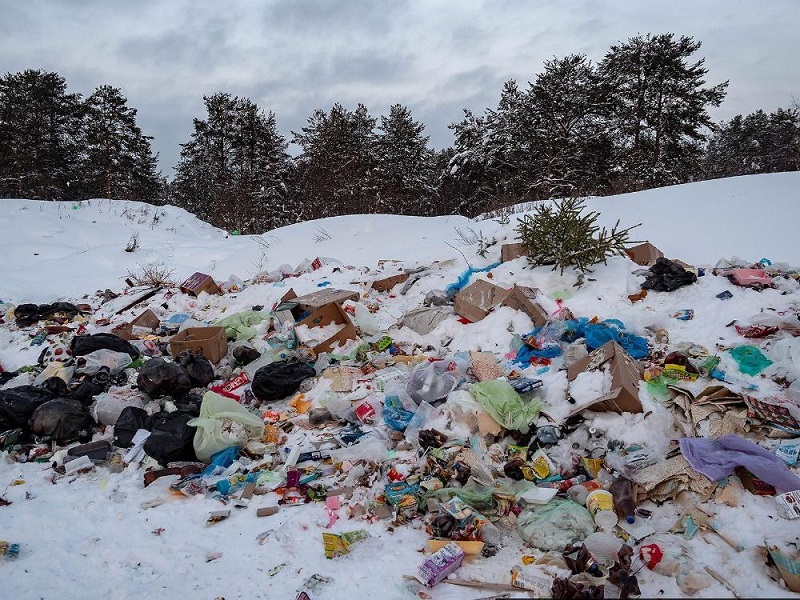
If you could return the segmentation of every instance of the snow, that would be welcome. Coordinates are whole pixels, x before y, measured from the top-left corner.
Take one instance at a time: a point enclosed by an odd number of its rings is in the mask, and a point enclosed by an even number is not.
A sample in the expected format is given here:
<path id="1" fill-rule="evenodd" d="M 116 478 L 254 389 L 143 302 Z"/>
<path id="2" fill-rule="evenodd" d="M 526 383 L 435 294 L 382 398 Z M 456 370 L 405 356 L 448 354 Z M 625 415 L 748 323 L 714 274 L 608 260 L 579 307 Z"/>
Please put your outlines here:
<path id="1" fill-rule="evenodd" d="M 221 296 L 156 295 L 148 304 L 161 318 L 187 311 L 200 324 L 258 306 L 270 310 L 291 287 L 299 296 L 329 287 L 356 290 L 379 326 L 399 344 L 417 344 L 420 350 L 436 357 L 471 350 L 492 352 L 503 366 L 515 335 L 525 335 L 534 327 L 529 317 L 506 306 L 467 326 L 451 315 L 424 337 L 396 324 L 406 312 L 420 306 L 426 293 L 454 283 L 467 266 L 482 267 L 498 260 L 500 243 L 515 241 L 513 214 L 509 223 L 452 216 L 428 218 L 387 215 L 350 215 L 292 225 L 257 236 L 234 236 L 201 222 L 182 209 L 97 199 L 77 203 L 2 200 L 0 287 L 0 312 L 25 302 L 87 302 L 96 309 L 86 325 L 90 332 L 109 331 L 95 319 L 129 320 L 144 310 L 139 307 L 114 316 L 142 290 L 127 289 L 124 279 L 146 265 L 161 265 L 179 282 L 196 272 L 207 273 L 222 285 L 234 276 L 248 283 L 258 273 L 290 272 L 320 256 L 322 268 L 278 281 L 267 281 Z M 314 573 L 333 579 L 313 592 L 318 599 L 368 595 L 404 599 L 418 594 L 401 576 L 416 573 L 427 537 L 419 522 L 391 527 L 348 517 L 348 507 L 370 497 L 361 489 L 343 503 L 331 530 L 324 503 L 282 507 L 275 516 L 256 518 L 254 508 L 276 505 L 276 494 L 254 495 L 249 508 L 232 508 L 229 519 L 207 526 L 208 513 L 225 507 L 213 498 L 177 496 L 167 490 L 176 477 L 164 477 L 144 489 L 141 469 L 130 467 L 117 474 L 101 466 L 90 473 L 50 481 L 54 473 L 48 463 L 15 463 L 0 454 L 0 495 L 13 503 L 0 508 L 0 538 L 23 544 L 20 558 L 0 562 L 4 598 L 125 598 L 180 594 L 211 598 L 292 597 Z M 555 312 L 557 297 L 577 316 L 621 319 L 627 330 L 654 343 L 656 329 L 667 329 L 671 346 L 694 343 L 722 356 L 720 367 L 742 381 L 759 385 L 758 398 L 784 393 L 772 375 L 794 381 L 800 376 L 800 342 L 785 334 L 763 340 L 741 338 L 733 327 L 771 318 L 796 322 L 800 285 L 794 278 L 776 279 L 777 288 L 758 291 L 736 287 L 710 270 L 722 258 L 754 263 L 763 258 L 788 267 L 800 266 L 800 244 L 794 230 L 800 210 L 797 200 L 800 172 L 716 180 L 589 200 L 586 206 L 601 213 L 600 224 L 628 226 L 641 222 L 632 237 L 652 242 L 667 255 L 706 269 L 696 284 L 668 293 L 651 292 L 639 303 L 628 300 L 643 280 L 636 265 L 621 256 L 597 266 L 579 289 L 574 273 L 528 268 L 520 258 L 473 276 L 508 288 L 515 284 L 539 288 L 547 312 Z M 790 591 L 769 579 L 756 547 L 766 539 L 784 548 L 797 537 L 797 523 L 782 518 L 774 499 L 741 492 L 737 506 L 714 505 L 722 529 L 746 548 L 739 554 L 713 534 L 680 541 L 696 562 L 720 571 L 741 596 L 792 596 Z M 615 439 L 665 452 L 678 436 L 670 411 L 640 387 L 642 414 L 585 413 L 601 437 L 590 439 L 584 427 L 547 452 L 560 468 L 569 462 L 573 442 L 588 448 Z M 521 369 L 524 376 L 544 380 L 538 394 L 556 416 L 575 409 L 566 402 L 567 393 L 587 403 L 610 386 L 602 369 L 568 385 L 561 356 L 548 366 L 534 365 Z M 522 554 L 538 554 L 512 535 L 495 558 L 468 558 L 456 575 L 505 582 Z M 0 364 L 8 371 L 35 363 L 42 347 L 30 345 L 29 331 L 0 325 Z M 762 376 L 742 375 L 725 349 L 746 343 L 759 346 L 774 363 Z M 359 282 L 395 274 L 399 268 L 429 267 L 407 293 L 378 294 Z M 353 545 L 348 555 L 330 560 L 324 557 L 321 533 L 366 529 L 371 537 Z M 638 575 L 643 596 L 684 596 L 676 580 L 643 570 Z M 485 597 L 490 591 L 443 584 L 425 592 L 438 600 Z M 659 533 L 669 530 L 680 506 L 647 504 L 654 514 L 650 523 Z M 484 257 L 458 233 L 471 229 L 497 242 Z M 708 586 L 695 597 L 731 597 L 730 591 L 706 575 Z M 331 393 L 322 382 L 306 396 L 317 405 Z M 681 321 L 669 316 L 686 307 L 695 311 L 693 320 Z M 429 422 L 445 426 L 451 416 L 440 410 Z M 106 289 L 122 295 L 106 302 L 95 294 Z M 125 252 L 132 235 L 138 234 L 138 249 Z M 401 469 L 408 469 L 406 454 L 396 453 Z M 725 289 L 734 295 L 729 301 L 714 298 Z M 710 383 L 706 379 L 689 387 L 697 392 Z M 305 451 L 314 436 L 304 431 Z M 254 326 L 262 337 L 269 323 Z M 542 575 L 545 571 L 528 566 L 526 572 Z M 381 450 L 377 441 L 364 451 Z"/>

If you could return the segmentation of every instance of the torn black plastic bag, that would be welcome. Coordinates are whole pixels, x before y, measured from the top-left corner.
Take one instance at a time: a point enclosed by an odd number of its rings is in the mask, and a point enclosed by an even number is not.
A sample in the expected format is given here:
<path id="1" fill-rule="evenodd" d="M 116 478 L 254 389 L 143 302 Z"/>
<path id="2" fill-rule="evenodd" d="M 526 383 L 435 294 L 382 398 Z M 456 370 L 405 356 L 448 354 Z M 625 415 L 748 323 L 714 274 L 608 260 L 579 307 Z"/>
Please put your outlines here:
<path id="1" fill-rule="evenodd" d="M 57 397 L 50 390 L 29 385 L 0 390 L 0 431 L 17 428 L 29 429 L 29 421 L 38 407 L 44 403 Z"/>
<path id="2" fill-rule="evenodd" d="M 131 356 L 131 360 L 135 360 L 140 354 L 137 348 L 136 348 L 126 340 L 116 335 L 108 333 L 99 333 L 97 334 L 74 336 L 70 343 L 70 349 L 72 357 L 82 356 L 101 349 L 107 349 L 117 352 L 126 353 Z"/>
<path id="3" fill-rule="evenodd" d="M 50 437 L 61 443 L 77 440 L 86 440 L 91 437 L 95 423 L 89 412 L 79 401 L 67 398 L 56 398 L 40 405 L 34 412 L 30 420 L 30 428 L 34 435 L 41 437 Z"/>
<path id="4" fill-rule="evenodd" d="M 69 321 L 81 312 L 74 304 L 63 302 L 55 302 L 57 303 L 39 305 L 33 304 L 22 304 L 15 308 L 14 313 L 16 323 L 18 327 L 26 327 L 35 323 L 41 320 L 58 320 L 64 322 Z"/>
<path id="5" fill-rule="evenodd" d="M 171 396 L 177 399 L 185 396 L 193 386 L 190 377 L 183 367 L 176 363 L 167 361 L 161 358 L 153 358 L 144 363 L 140 369 L 137 378 L 137 387 L 152 397 Z"/>
<path id="6" fill-rule="evenodd" d="M 205 387 L 214 380 L 214 368 L 210 361 L 201 354 L 193 353 L 187 350 L 180 351 L 176 358 L 176 362 L 182 366 L 190 378 L 193 387 Z"/>
<path id="7" fill-rule="evenodd" d="M 143 448 L 146 454 L 165 466 L 170 462 L 181 461 L 193 461 L 197 460 L 193 446 L 193 442 L 196 428 L 187 424 L 193 419 L 192 415 L 182 412 L 175 412 L 171 413 L 161 412 L 151 416 L 147 422 L 152 433 L 146 440 Z"/>
<path id="8" fill-rule="evenodd" d="M 136 433 L 140 429 L 147 429 L 149 415 L 144 409 L 133 406 L 128 406 L 123 409 L 118 418 L 114 426 L 114 445 L 123 448 L 127 448 L 131 446 L 132 440 Z"/>
<path id="9" fill-rule="evenodd" d="M 170 413 L 160 412 L 150 416 L 142 409 L 130 406 L 123 409 L 114 427 L 115 438 L 114 445 L 124 448 L 130 447 L 134 436 L 138 430 L 143 429 L 151 432 L 144 446 L 145 452 L 164 466 L 169 462 L 184 460 L 196 460 L 193 445 L 194 436 L 196 428 L 187 424 L 194 416 L 182 411 Z"/>
<path id="10" fill-rule="evenodd" d="M 641 283 L 641 288 L 656 291 L 668 292 L 693 283 L 697 281 L 697 276 L 693 273 L 688 271 L 678 264 L 663 257 L 659 257 L 654 265 L 649 269 L 650 273 L 646 278 L 645 282 Z"/>
<path id="11" fill-rule="evenodd" d="M 295 360 L 274 362 L 259 368 L 254 375 L 251 389 L 256 398 L 263 402 L 271 402 L 283 399 L 297 391 L 303 381 L 316 375 L 315 369 L 308 364 Z"/>

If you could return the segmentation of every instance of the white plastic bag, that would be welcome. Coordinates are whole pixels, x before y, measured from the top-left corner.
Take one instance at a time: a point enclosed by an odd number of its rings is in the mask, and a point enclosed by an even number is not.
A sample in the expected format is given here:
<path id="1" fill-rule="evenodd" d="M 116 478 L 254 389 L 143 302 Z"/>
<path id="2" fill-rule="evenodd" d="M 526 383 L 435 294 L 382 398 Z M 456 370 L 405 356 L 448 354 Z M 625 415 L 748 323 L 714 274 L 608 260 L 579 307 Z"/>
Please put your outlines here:
<path id="1" fill-rule="evenodd" d="M 117 421 L 122 411 L 128 406 L 133 406 L 139 408 L 144 408 L 143 398 L 127 388 L 112 388 L 108 392 L 100 394 L 94 397 L 95 401 L 91 408 L 92 417 L 101 425 L 114 425 Z"/>
<path id="2" fill-rule="evenodd" d="M 76 367 L 75 372 L 81 374 L 94 375 L 103 367 L 107 367 L 110 371 L 111 375 L 117 375 L 132 362 L 129 354 L 106 349 L 99 349 L 79 357 L 76 360 Z"/>

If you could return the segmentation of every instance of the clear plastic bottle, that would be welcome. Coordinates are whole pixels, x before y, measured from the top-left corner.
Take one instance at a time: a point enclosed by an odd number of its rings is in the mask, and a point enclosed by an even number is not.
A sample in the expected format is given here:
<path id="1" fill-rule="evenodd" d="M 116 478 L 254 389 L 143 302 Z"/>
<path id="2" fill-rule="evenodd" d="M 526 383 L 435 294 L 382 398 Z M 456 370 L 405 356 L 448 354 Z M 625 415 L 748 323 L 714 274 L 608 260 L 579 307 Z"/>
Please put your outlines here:
<path id="1" fill-rule="evenodd" d="M 635 521 L 635 509 L 636 509 L 631 482 L 623 477 L 620 477 L 610 485 L 609 490 L 614 499 L 614 510 L 618 517 L 625 520 L 632 525 Z"/>
<path id="2" fill-rule="evenodd" d="M 584 506 L 586 505 L 586 500 L 589 493 L 596 490 L 602 489 L 601 484 L 596 480 L 589 480 L 570 487 L 567 491 L 567 496 L 573 501 Z"/>

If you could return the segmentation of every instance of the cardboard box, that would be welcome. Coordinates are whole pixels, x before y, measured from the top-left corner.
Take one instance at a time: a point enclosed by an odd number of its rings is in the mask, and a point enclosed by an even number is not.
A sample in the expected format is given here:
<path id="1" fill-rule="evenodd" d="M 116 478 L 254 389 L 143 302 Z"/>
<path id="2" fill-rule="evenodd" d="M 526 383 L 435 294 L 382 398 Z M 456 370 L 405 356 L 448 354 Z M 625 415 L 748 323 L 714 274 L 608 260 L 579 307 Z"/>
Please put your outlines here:
<path id="1" fill-rule="evenodd" d="M 170 339 L 170 346 L 173 357 L 176 357 L 179 352 L 183 350 L 202 350 L 203 356 L 212 363 L 216 364 L 223 357 L 227 354 L 228 346 L 225 328 L 220 326 L 213 326 L 209 327 L 190 327 L 181 331 Z"/>
<path id="2" fill-rule="evenodd" d="M 137 328 L 149 329 L 152 333 L 160 327 L 160 319 L 151 309 L 147 309 L 130 322 L 116 326 L 111 332 L 120 337 L 127 340 L 139 339 L 133 328 Z"/>
<path id="3" fill-rule="evenodd" d="M 276 311 L 284 309 L 290 310 L 295 319 L 304 317 L 328 304 L 333 303 L 340 305 L 348 300 L 359 301 L 359 293 L 351 290 L 344 290 L 333 288 L 325 288 L 313 293 L 298 297 L 292 287 L 281 299 L 281 304 L 276 309 Z"/>
<path id="4" fill-rule="evenodd" d="M 494 307 L 498 306 L 507 298 L 509 291 L 488 281 L 479 279 L 459 292 L 455 297 L 453 308 L 456 314 L 472 322 L 480 321 L 488 315 Z"/>
<path id="5" fill-rule="evenodd" d="M 523 312 L 530 316 L 532 321 L 536 327 L 544 326 L 548 320 L 548 314 L 535 299 L 542 293 L 539 289 L 515 285 L 502 303 L 502 306 L 507 306 Z"/>
<path id="6" fill-rule="evenodd" d="M 524 243 L 511 243 L 501 245 L 501 261 L 506 262 L 521 257 L 530 255 L 527 245 Z"/>
<path id="7" fill-rule="evenodd" d="M 646 242 L 639 245 L 626 249 L 626 252 L 633 262 L 640 265 L 647 266 L 651 266 L 655 263 L 657 259 L 664 256 L 664 253 L 651 243 Z"/>
<path id="8" fill-rule="evenodd" d="M 357 332 L 355 327 L 342 307 L 337 302 L 331 302 L 319 308 L 303 319 L 296 323 L 296 327 L 305 326 L 310 328 L 317 327 L 323 327 L 333 323 L 346 325 L 345 327 L 332 336 L 312 348 L 317 355 L 323 352 L 332 352 L 334 348 L 343 344 L 347 341 L 357 337 Z"/>
<path id="9" fill-rule="evenodd" d="M 612 377 L 611 390 L 588 407 L 583 407 L 579 410 L 589 410 L 597 412 L 621 412 L 639 413 L 643 412 L 642 405 L 638 396 L 638 388 L 642 375 L 642 368 L 634 359 L 630 357 L 620 345 L 613 341 L 609 341 L 569 367 L 568 372 L 568 382 L 574 381 L 581 372 L 595 370 L 606 364 L 610 365 Z"/>
<path id="10" fill-rule="evenodd" d="M 206 292 L 210 294 L 218 294 L 222 292 L 211 276 L 198 272 L 196 272 L 186 280 L 180 284 L 179 289 L 185 293 L 196 296 L 203 292 Z"/>

